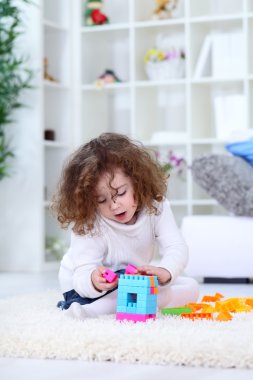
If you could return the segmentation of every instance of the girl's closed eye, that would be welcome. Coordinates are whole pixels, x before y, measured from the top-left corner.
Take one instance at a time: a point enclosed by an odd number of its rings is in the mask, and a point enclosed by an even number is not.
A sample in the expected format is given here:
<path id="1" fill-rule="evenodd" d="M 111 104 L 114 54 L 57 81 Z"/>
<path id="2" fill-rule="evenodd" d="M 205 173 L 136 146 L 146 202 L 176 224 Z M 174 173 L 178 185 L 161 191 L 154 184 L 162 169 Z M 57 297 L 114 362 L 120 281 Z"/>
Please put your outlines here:
<path id="1" fill-rule="evenodd" d="M 103 199 L 99 199 L 97 200 L 99 204 L 105 203 L 106 199 L 105 198 Z"/>
<path id="2" fill-rule="evenodd" d="M 117 196 L 122 196 L 126 194 L 126 190 L 125 190 L 122 192 L 117 194 Z"/>

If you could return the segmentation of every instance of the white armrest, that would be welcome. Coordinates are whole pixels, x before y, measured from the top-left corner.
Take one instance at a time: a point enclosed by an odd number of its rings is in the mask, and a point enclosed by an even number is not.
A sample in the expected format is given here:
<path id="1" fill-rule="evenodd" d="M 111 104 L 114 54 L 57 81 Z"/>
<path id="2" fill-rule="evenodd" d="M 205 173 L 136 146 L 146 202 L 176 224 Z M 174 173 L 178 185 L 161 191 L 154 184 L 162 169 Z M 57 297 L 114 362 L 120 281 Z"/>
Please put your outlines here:
<path id="1" fill-rule="evenodd" d="M 195 277 L 218 277 L 231 278 L 236 277 L 249 278 L 253 278 L 253 218 L 247 217 L 223 216 L 217 216 L 208 215 L 204 216 L 188 216 L 183 219 L 181 229 L 184 237 L 189 248 L 189 262 L 185 273 Z"/>

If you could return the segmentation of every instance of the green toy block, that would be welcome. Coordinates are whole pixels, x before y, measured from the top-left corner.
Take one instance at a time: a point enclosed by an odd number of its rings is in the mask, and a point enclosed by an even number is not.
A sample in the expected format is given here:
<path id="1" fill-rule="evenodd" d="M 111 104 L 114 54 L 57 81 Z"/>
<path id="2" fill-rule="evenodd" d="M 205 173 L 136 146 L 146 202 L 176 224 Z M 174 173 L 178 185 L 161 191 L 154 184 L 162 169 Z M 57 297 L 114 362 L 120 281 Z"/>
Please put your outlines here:
<path id="1" fill-rule="evenodd" d="M 165 315 L 181 315 L 183 313 L 191 313 L 192 311 L 193 310 L 189 307 L 178 307 L 176 308 L 162 308 L 160 309 L 162 314 Z"/>

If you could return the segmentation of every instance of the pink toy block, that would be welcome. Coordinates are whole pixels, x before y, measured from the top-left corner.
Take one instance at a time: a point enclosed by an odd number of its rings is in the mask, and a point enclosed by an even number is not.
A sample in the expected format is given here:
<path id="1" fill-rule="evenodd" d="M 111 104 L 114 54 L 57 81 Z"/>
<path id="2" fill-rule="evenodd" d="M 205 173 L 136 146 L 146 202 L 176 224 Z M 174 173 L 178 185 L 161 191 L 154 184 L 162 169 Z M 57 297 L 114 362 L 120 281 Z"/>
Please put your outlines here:
<path id="1" fill-rule="evenodd" d="M 125 270 L 125 274 L 135 274 L 137 273 L 137 269 L 134 265 L 130 264 L 128 264 Z"/>
<path id="2" fill-rule="evenodd" d="M 137 322 L 145 322 L 149 319 L 156 319 L 156 314 L 133 314 L 129 313 L 117 312 L 116 315 L 116 320 L 121 321 L 127 320 Z"/>
<path id="3" fill-rule="evenodd" d="M 110 283 L 111 283 L 117 278 L 117 274 L 109 269 L 105 269 L 107 270 L 101 275 Z"/>

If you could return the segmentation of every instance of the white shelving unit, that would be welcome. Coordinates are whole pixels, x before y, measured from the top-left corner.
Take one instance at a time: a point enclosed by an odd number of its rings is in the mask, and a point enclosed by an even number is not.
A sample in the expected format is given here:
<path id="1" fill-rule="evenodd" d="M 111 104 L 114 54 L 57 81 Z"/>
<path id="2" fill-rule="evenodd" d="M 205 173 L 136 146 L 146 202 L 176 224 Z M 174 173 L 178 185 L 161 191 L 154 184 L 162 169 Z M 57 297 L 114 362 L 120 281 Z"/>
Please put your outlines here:
<path id="1" fill-rule="evenodd" d="M 44 256 L 42 260 L 41 267 L 46 269 L 55 268 L 58 264 L 56 259 L 55 252 L 59 254 L 63 245 L 67 245 L 69 238 L 69 233 L 61 230 L 60 229 L 50 210 L 52 197 L 56 187 L 64 160 L 69 153 L 73 144 L 72 121 L 72 103 L 73 85 L 71 65 L 72 65 L 72 41 L 71 26 L 73 22 L 71 15 L 71 0 L 44 0 L 42 3 L 42 25 L 43 23 L 42 63 L 46 57 L 48 62 L 47 73 L 52 80 L 45 78 L 43 66 L 42 89 L 43 97 L 43 129 L 42 134 L 44 150 L 44 202 L 43 206 L 44 212 Z M 46 130 L 53 131 L 54 135 L 52 140 L 46 139 L 45 134 Z M 49 248 L 48 241 L 51 241 Z"/>
<path id="2" fill-rule="evenodd" d="M 154 0 L 104 0 L 103 12 L 109 17 L 110 23 L 106 25 L 88 27 L 84 25 L 85 1 L 81 0 L 44 0 L 44 19 L 43 23 L 44 37 L 44 55 L 49 57 L 49 72 L 60 80 L 58 84 L 49 82 L 43 83 L 44 103 L 44 127 L 56 130 L 56 142 L 44 141 L 45 163 L 45 182 L 47 190 L 44 206 L 46 215 L 52 193 L 59 175 L 63 159 L 72 147 L 76 147 L 103 132 L 112 131 L 126 134 L 132 138 L 141 141 L 149 148 L 160 152 L 160 157 L 165 157 L 170 150 L 178 156 L 185 158 L 189 166 L 194 158 L 203 153 L 225 152 L 224 146 L 225 140 L 217 138 L 215 126 L 213 101 L 216 94 L 234 94 L 243 95 L 245 128 L 251 128 L 253 124 L 253 112 L 250 106 L 253 96 L 253 55 L 251 47 L 253 40 L 253 0 L 179 0 L 179 4 L 172 19 L 164 20 L 153 20 L 152 16 L 155 5 Z M 241 31 L 243 36 L 244 58 L 244 65 L 240 75 L 214 77 L 210 70 L 206 76 L 196 78 L 194 74 L 201 49 L 207 35 L 219 32 L 230 33 L 236 30 Z M 163 80 L 149 80 L 145 71 L 144 56 L 148 49 L 153 48 L 159 34 L 167 35 L 172 39 L 181 36 L 185 55 L 185 76 Z M 221 207 L 194 183 L 189 168 L 183 181 L 171 173 L 167 192 L 179 225 L 184 215 L 199 214 L 226 213 Z M 123 82 L 108 85 L 98 90 L 94 82 L 106 69 L 112 69 Z M 45 235 L 63 236 L 46 216 Z"/>

